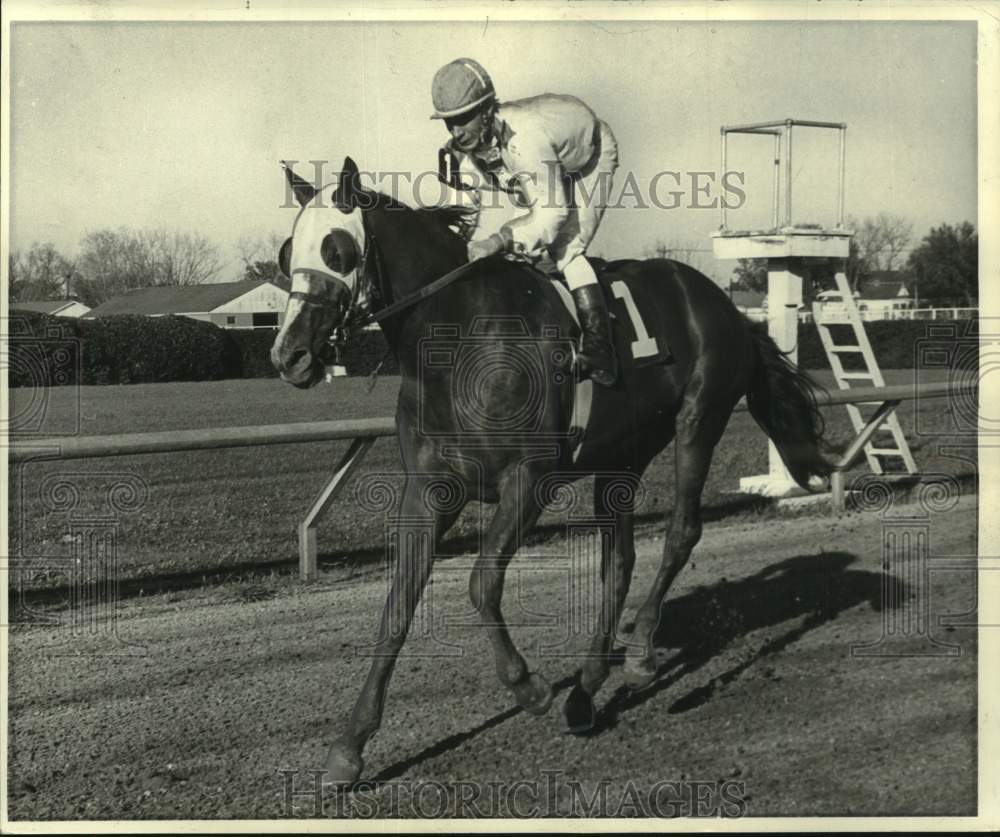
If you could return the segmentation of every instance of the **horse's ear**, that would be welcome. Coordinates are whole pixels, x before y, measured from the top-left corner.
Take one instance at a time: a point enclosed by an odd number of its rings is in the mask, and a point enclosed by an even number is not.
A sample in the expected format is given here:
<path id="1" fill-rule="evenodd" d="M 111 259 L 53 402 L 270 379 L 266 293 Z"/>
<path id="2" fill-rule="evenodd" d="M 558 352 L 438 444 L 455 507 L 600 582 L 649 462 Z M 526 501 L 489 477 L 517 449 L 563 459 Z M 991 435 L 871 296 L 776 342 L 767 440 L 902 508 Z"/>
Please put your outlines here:
<path id="1" fill-rule="evenodd" d="M 334 203 L 342 212 L 349 213 L 358 205 L 362 189 L 358 167 L 351 157 L 347 156 L 344 161 L 338 181 L 338 187 L 334 196 Z"/>
<path id="2" fill-rule="evenodd" d="M 281 161 L 281 164 L 284 168 L 287 180 L 299 205 L 303 207 L 311 201 L 315 195 L 317 191 L 314 186 L 295 174 L 291 167 L 285 161 Z"/>

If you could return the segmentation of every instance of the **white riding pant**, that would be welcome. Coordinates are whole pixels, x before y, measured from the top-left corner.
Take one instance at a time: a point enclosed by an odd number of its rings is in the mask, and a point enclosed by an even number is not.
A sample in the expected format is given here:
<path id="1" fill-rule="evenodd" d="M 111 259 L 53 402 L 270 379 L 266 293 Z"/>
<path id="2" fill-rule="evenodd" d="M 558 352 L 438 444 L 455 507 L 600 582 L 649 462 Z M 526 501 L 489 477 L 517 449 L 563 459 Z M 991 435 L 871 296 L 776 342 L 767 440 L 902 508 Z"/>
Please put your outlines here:
<path id="1" fill-rule="evenodd" d="M 584 256 L 588 247 L 595 235 L 607 205 L 610 201 L 614 174 L 618 166 L 618 147 L 613 133 L 607 123 L 601 121 L 599 134 L 600 140 L 599 150 L 585 169 L 571 177 L 570 212 L 555 239 L 547 248 L 550 258 L 564 275 L 571 290 L 597 281 L 596 275 Z"/>

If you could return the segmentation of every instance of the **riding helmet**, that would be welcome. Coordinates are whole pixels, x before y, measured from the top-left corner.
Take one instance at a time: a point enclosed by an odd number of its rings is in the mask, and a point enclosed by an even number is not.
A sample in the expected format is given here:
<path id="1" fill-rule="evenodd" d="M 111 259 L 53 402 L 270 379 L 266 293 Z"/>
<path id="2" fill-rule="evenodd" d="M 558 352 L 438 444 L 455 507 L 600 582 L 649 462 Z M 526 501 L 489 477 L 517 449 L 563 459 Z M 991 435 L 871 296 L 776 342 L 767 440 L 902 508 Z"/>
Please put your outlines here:
<path id="1" fill-rule="evenodd" d="M 432 100 L 435 111 L 431 119 L 442 119 L 457 116 L 472 110 L 481 104 L 495 97 L 495 92 L 492 80 L 484 68 L 475 60 L 467 58 L 458 58 L 441 67 L 435 75 L 432 84 Z"/>

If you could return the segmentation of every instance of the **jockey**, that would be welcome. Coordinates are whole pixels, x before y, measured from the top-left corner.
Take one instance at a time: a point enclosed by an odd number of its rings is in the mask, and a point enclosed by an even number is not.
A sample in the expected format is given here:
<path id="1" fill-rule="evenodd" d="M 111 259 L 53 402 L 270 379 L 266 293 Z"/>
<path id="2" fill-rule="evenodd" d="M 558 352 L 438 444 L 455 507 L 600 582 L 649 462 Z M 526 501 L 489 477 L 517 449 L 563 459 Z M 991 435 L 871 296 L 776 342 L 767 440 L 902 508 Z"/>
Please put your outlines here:
<path id="1" fill-rule="evenodd" d="M 582 333 L 582 345 L 579 361 L 583 372 L 598 384 L 612 387 L 618 374 L 604 294 L 585 253 L 596 232 L 610 194 L 612 178 L 618 164 L 616 140 L 609 126 L 576 97 L 550 94 L 498 104 L 492 80 L 482 66 L 472 59 L 459 58 L 439 69 L 432 83 L 433 119 L 443 119 L 451 137 L 442 152 L 466 157 L 492 188 L 510 194 L 518 206 L 530 208 L 528 213 L 504 224 L 498 233 L 469 244 L 469 261 L 509 251 L 526 257 L 534 262 L 548 255 L 565 278 L 577 307 Z"/>

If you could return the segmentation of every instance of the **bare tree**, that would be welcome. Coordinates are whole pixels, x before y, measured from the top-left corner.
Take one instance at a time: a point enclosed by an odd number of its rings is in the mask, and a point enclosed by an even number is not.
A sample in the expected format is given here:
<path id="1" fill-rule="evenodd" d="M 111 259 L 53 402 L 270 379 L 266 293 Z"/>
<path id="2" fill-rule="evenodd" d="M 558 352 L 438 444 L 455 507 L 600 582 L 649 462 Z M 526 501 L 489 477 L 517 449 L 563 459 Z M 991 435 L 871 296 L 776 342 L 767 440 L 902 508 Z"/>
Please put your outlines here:
<path id="1" fill-rule="evenodd" d="M 201 284 L 208 281 L 218 273 L 222 266 L 216 246 L 198 233 L 177 232 L 162 230 L 141 232 L 138 237 L 152 262 L 156 285 L 186 285 Z"/>
<path id="2" fill-rule="evenodd" d="M 235 247 L 237 256 L 247 269 L 258 263 L 263 262 L 277 261 L 278 254 L 286 236 L 273 231 L 268 233 L 258 233 L 241 236 L 237 241 Z"/>
<path id="3" fill-rule="evenodd" d="M 201 234 L 158 230 L 137 231 L 121 228 L 117 230 L 99 230 L 86 234 L 82 241 L 78 267 L 81 277 L 79 288 L 81 298 L 89 304 L 94 305 L 108 298 L 137 288 L 158 285 L 183 285 L 200 284 L 211 280 L 223 266 L 217 248 Z"/>
<path id="4" fill-rule="evenodd" d="M 259 261 L 276 260 L 280 248 L 285 237 L 277 233 L 273 232 L 266 234 L 242 235 L 237 241 L 235 247 L 238 256 L 245 266 L 250 266 Z"/>
<path id="5" fill-rule="evenodd" d="M 246 235 L 239 238 L 236 243 L 237 254 L 245 267 L 241 279 L 264 280 L 275 282 L 283 287 L 288 283 L 280 274 L 277 261 L 279 251 L 285 239 L 282 235 L 272 232 L 265 235 Z"/>
<path id="6" fill-rule="evenodd" d="M 13 250 L 8 254 L 9 276 L 9 292 L 11 301 L 22 301 L 56 299 L 64 298 L 67 290 L 67 282 L 71 282 L 74 271 L 73 263 L 58 252 L 51 242 L 33 243 L 27 251 Z"/>
<path id="7" fill-rule="evenodd" d="M 887 213 L 879 213 L 879 215 L 861 220 L 849 218 L 847 226 L 855 230 L 851 242 L 847 273 L 852 290 L 856 290 L 865 277 L 876 271 L 889 271 L 898 268 L 903 261 L 902 256 L 911 241 L 913 224 L 898 216 Z"/>
<path id="8" fill-rule="evenodd" d="M 80 286 L 81 299 L 90 305 L 95 305 L 109 298 L 143 286 L 155 284 L 152 261 L 136 233 L 125 229 L 115 230 L 106 229 L 87 233 L 82 240 L 78 264 L 82 279 Z"/>

